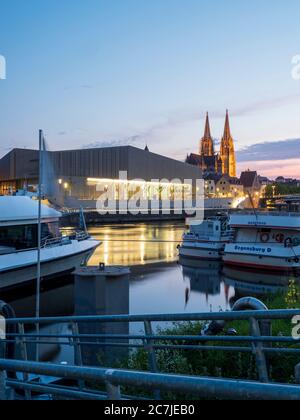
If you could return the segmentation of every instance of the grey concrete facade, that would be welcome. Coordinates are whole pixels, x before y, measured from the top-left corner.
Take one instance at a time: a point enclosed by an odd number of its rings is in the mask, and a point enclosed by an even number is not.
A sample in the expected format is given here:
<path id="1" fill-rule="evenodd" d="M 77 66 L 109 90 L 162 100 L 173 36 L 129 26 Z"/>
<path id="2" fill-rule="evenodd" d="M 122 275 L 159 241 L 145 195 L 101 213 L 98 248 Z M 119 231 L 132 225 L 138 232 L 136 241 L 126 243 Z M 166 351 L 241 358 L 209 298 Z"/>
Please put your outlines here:
<path id="1" fill-rule="evenodd" d="M 71 196 L 84 200 L 94 199 L 93 194 L 93 188 L 89 187 L 87 183 L 88 178 L 119 180 L 119 171 L 126 171 L 128 180 L 142 179 L 148 182 L 155 180 L 166 180 L 171 181 L 175 179 L 180 181 L 202 179 L 202 174 L 200 169 L 191 165 L 130 146 L 118 147 L 49 152 L 53 166 L 55 175 L 53 181 L 68 184 L 69 190 L 67 194 L 64 190 L 64 196 Z M 0 160 L 0 194 L 6 194 L 21 189 L 26 185 L 34 185 L 38 184 L 39 161 L 39 155 L 37 150 L 14 149 Z"/>

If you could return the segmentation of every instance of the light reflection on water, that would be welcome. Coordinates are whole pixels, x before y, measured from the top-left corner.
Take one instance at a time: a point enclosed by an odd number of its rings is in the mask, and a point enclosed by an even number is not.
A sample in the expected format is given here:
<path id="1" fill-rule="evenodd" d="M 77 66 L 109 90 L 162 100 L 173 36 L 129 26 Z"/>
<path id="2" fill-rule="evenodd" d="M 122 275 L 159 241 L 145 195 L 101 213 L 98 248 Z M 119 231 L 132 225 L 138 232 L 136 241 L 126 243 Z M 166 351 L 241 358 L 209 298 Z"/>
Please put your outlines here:
<path id="1" fill-rule="evenodd" d="M 143 265 L 160 262 L 174 262 L 177 258 L 178 253 L 177 246 L 181 241 L 184 228 L 183 224 L 134 224 L 94 227 L 89 230 L 91 235 L 104 243 L 98 249 L 90 261 L 90 265 L 98 265 L 100 261 L 108 265 L 119 265 L 130 266 Z"/>
<path id="2" fill-rule="evenodd" d="M 95 227 L 90 229 L 90 234 L 103 242 L 90 261 L 90 265 L 97 265 L 101 262 L 111 265 L 118 265 L 131 266 L 131 274 L 127 289 L 121 288 L 124 295 L 124 301 L 129 301 L 129 314 L 160 313 L 192 313 L 223 310 L 229 309 L 238 298 L 245 296 L 255 296 L 263 299 L 269 293 L 286 293 L 290 278 L 283 276 L 277 276 L 270 274 L 252 273 L 225 268 L 218 262 L 199 262 L 184 260 L 179 265 L 177 246 L 180 242 L 185 228 L 183 224 L 175 223 L 118 225 Z M 70 278 L 68 284 L 64 286 L 59 282 L 43 288 L 41 309 L 43 316 L 71 315 L 74 313 L 75 291 Z M 0 299 L 12 302 L 18 316 L 33 316 L 35 304 L 34 287 L 30 293 L 14 293 L 7 295 L 0 292 Z M 110 290 L 109 282 L 105 287 L 105 291 L 98 291 L 109 296 Z M 103 314 L 110 310 L 105 304 L 106 309 Z M 118 308 L 114 308 L 114 313 L 118 313 Z"/>
<path id="3" fill-rule="evenodd" d="M 111 265 L 131 266 L 130 281 L 108 281 L 99 283 L 95 291 L 99 315 L 120 314 L 194 313 L 225 310 L 229 310 L 237 299 L 246 296 L 254 296 L 263 299 L 271 293 L 286 293 L 290 278 L 259 273 L 249 273 L 232 269 L 223 268 L 221 263 L 213 262 L 199 262 L 184 260 L 179 265 L 177 246 L 180 242 L 184 228 L 184 224 L 156 224 L 117 225 L 90 228 L 90 234 L 104 242 L 91 259 L 90 264 L 97 265 L 101 262 Z M 79 287 L 74 287 L 72 278 L 65 284 L 58 281 L 55 285 L 43 286 L 41 298 L 41 315 L 46 316 L 73 315 L 82 295 Z M 15 292 L 7 295 L 0 292 L 0 298 L 12 304 L 18 317 L 34 316 L 35 300 L 34 288 L 29 292 Z M 63 347 L 55 360 L 72 362 L 72 355 Z M 131 333 L 139 333 L 142 329 L 142 324 L 131 326 Z M 120 333 L 126 333 L 121 328 Z"/>

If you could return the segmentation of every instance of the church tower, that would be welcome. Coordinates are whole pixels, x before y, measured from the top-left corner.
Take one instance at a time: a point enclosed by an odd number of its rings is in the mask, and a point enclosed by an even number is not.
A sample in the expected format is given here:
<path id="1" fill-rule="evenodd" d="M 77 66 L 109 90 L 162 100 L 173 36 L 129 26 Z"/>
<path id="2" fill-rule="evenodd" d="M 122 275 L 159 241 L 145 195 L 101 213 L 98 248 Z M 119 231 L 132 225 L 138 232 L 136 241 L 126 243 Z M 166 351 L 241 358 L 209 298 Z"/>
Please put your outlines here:
<path id="1" fill-rule="evenodd" d="M 221 144 L 221 149 L 220 153 L 222 161 L 222 170 L 223 174 L 229 175 L 231 177 L 236 177 L 236 161 L 234 145 L 234 141 L 231 135 L 229 116 L 228 110 L 227 109 L 224 133 Z"/>
<path id="2" fill-rule="evenodd" d="M 204 136 L 201 140 L 200 149 L 200 155 L 203 157 L 209 157 L 214 156 L 214 143 L 211 135 L 209 117 L 208 113 L 207 112 L 206 119 Z"/>

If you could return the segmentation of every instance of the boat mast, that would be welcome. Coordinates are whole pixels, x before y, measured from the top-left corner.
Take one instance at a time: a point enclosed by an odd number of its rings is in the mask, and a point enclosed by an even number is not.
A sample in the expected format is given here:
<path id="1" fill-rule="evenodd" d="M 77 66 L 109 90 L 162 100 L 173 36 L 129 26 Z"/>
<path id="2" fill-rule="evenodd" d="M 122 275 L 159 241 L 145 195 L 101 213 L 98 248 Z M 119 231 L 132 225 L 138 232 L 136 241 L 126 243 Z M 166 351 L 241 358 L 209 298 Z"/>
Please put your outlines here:
<path id="1" fill-rule="evenodd" d="M 42 217 L 42 185 L 43 163 L 43 154 L 42 152 L 44 140 L 43 131 L 39 129 L 39 173 L 38 196 L 38 239 L 37 262 L 37 273 L 36 296 L 36 319 L 40 318 L 40 296 L 41 274 L 41 251 L 42 229 L 41 219 Z M 39 347 L 37 344 L 37 361 L 39 358 Z M 37 335 L 39 332 L 39 326 L 37 322 Z"/>

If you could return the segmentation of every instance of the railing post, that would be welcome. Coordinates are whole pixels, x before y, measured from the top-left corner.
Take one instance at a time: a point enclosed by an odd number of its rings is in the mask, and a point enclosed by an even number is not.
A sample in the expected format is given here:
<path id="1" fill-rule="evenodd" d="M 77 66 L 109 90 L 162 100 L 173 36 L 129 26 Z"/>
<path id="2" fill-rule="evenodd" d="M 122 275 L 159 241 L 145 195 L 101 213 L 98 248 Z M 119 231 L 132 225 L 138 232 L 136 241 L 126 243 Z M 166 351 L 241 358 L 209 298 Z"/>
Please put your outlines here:
<path id="1" fill-rule="evenodd" d="M 158 373 L 158 370 L 156 357 L 155 350 L 153 346 L 153 340 L 152 340 L 148 338 L 145 341 L 145 348 L 148 353 L 149 368 L 152 373 Z M 145 335 L 148 336 L 153 336 L 153 334 L 152 325 L 150 321 L 144 321 L 144 325 Z M 160 391 L 155 389 L 154 394 L 156 400 L 157 398 L 157 400 L 161 399 Z"/>
<path id="2" fill-rule="evenodd" d="M 72 330 L 73 340 L 75 365 L 82 367 L 83 365 L 82 353 L 80 339 L 78 338 L 79 336 L 79 330 L 78 323 L 76 322 L 72 322 L 71 326 Z M 80 389 L 84 389 L 85 385 L 84 381 L 81 380 L 77 382 Z"/>
<path id="3" fill-rule="evenodd" d="M 253 344 L 253 348 L 256 359 L 256 364 L 259 376 L 259 378 L 260 382 L 264 383 L 268 383 L 269 381 L 269 377 L 268 373 L 266 357 L 264 351 L 263 352 L 264 343 L 254 342 Z M 251 330 L 253 337 L 261 337 L 261 333 L 259 323 L 255 318 L 251 318 L 250 321 Z"/>
<path id="4" fill-rule="evenodd" d="M 21 358 L 26 362 L 28 361 L 28 357 L 27 346 L 25 337 L 25 333 L 24 324 L 20 323 L 18 325 L 18 329 L 19 333 L 21 336 L 20 340 L 19 338 L 20 346 Z M 31 392 L 27 390 L 25 392 L 25 396 L 26 400 L 31 400 L 32 398 Z M 28 382 L 29 378 L 29 376 L 27 373 L 23 373 L 22 376 L 23 376 L 23 380 L 24 382 Z"/>
<path id="5" fill-rule="evenodd" d="M 298 364 L 295 368 L 295 379 L 297 384 L 300 384 L 300 364 Z"/>
<path id="6" fill-rule="evenodd" d="M 79 336 L 79 332 L 78 323 L 74 322 L 72 322 L 72 327 L 71 325 L 73 337 L 74 354 L 75 360 L 75 365 L 79 366 L 83 366 L 83 362 L 82 355 L 80 339 L 78 338 Z"/>
<path id="7" fill-rule="evenodd" d="M 113 401 L 118 401 L 122 399 L 121 397 L 121 393 L 120 386 L 118 386 L 111 384 L 107 379 L 106 383 L 106 387 L 108 400 Z"/>
<path id="8" fill-rule="evenodd" d="M 1 401 L 5 401 L 8 400 L 7 396 L 6 379 L 7 379 L 6 372 L 2 370 L 0 370 L 0 399 Z"/>

